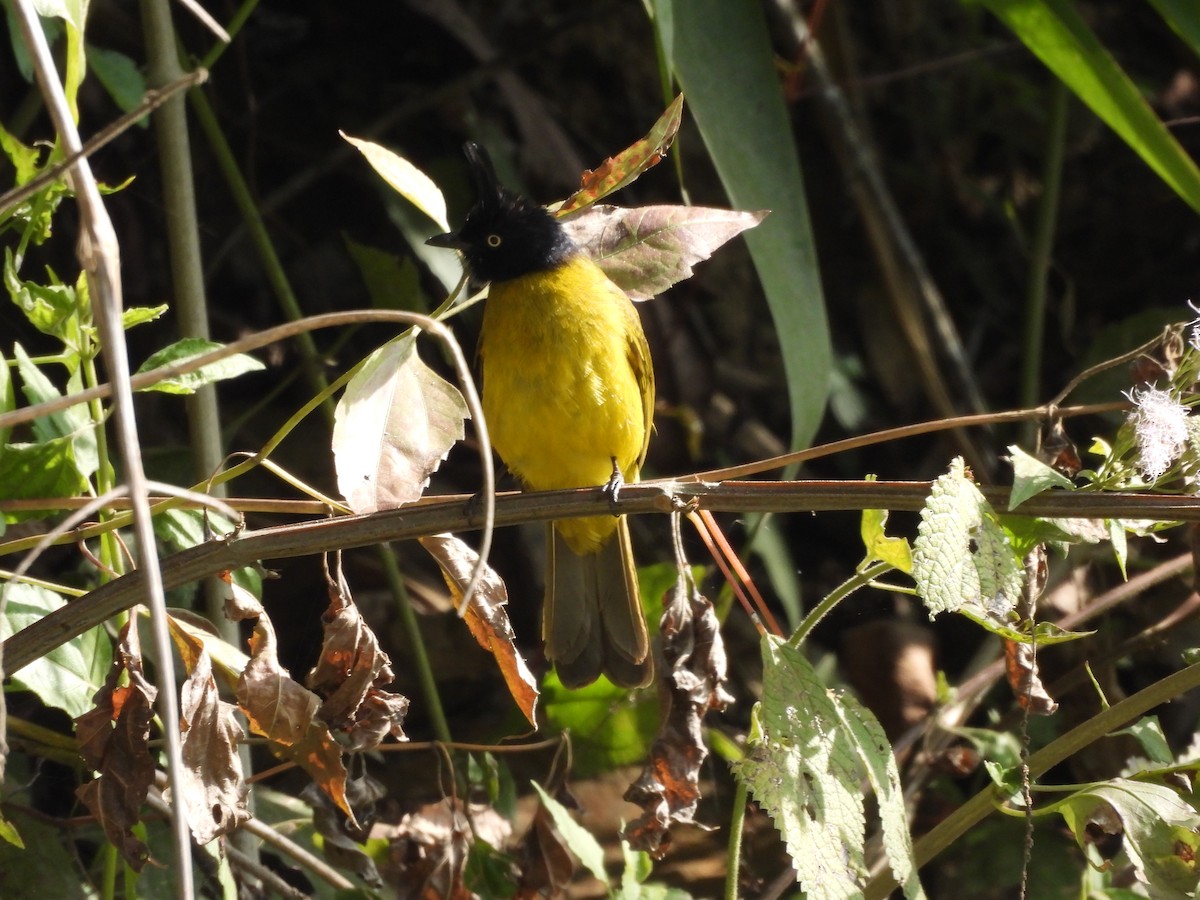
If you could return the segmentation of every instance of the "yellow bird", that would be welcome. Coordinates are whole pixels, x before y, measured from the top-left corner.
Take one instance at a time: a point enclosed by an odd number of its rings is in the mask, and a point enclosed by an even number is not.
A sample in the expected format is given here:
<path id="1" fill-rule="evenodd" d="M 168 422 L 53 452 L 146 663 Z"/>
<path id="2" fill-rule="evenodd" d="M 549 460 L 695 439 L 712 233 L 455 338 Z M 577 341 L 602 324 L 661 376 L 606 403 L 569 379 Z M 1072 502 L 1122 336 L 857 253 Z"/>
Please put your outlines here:
<path id="1" fill-rule="evenodd" d="M 460 250 L 473 280 L 490 283 L 479 344 L 482 373 L 482 403 L 493 445 L 509 469 L 531 490 L 553 490 L 638 481 L 652 425 L 654 381 L 648 346 L 637 313 L 628 297 L 577 247 L 557 220 L 541 207 L 500 186 L 486 152 L 472 142 L 464 146 L 477 191 L 477 200 L 460 231 L 431 237 L 429 244 Z M 573 688 L 592 683 L 602 673 L 619 686 L 638 687 L 651 681 L 653 668 L 626 518 L 605 515 L 556 522 L 549 528 L 543 634 L 547 653 L 564 685 Z"/>

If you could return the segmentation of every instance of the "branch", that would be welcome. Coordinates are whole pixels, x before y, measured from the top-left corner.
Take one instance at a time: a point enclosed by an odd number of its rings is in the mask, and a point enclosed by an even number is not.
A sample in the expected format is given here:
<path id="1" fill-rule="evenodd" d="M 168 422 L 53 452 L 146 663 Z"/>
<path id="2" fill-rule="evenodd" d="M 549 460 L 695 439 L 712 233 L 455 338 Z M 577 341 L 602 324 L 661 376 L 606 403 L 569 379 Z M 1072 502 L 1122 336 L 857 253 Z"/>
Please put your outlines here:
<path id="1" fill-rule="evenodd" d="M 620 514 L 669 513 L 682 505 L 720 512 L 806 512 L 875 509 L 918 511 L 931 488 L 928 482 L 854 482 L 832 481 L 691 483 L 675 481 L 656 481 L 624 486 L 616 503 L 600 488 L 547 492 L 511 493 L 496 497 L 495 526 L 596 515 L 598 510 Z M 435 533 L 480 530 L 482 516 L 472 515 L 467 497 L 433 498 L 395 510 L 258 529 L 207 542 L 162 559 L 163 586 L 174 588 L 220 572 L 266 560 L 295 557 L 413 538 Z M 13 635 L 2 646 L 9 673 L 15 672 L 39 657 L 140 601 L 144 595 L 143 575 L 139 570 L 108 583 Z M 1156 519 L 1162 521 L 1200 521 L 1200 506 L 1191 498 L 1147 494 L 1051 491 L 1027 500 L 1019 509 L 1022 515 L 1065 518 Z M 1008 488 L 984 487 L 982 492 L 1000 510 L 1007 506 Z"/>

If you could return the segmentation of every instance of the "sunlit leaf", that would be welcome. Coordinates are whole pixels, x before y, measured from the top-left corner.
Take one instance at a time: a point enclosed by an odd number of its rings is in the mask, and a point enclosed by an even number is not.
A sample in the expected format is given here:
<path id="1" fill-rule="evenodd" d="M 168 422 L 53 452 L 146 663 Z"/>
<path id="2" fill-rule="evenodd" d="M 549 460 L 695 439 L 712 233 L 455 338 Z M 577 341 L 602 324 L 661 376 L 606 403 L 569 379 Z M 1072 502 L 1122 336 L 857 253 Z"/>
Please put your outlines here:
<path id="1" fill-rule="evenodd" d="M 515 645 L 515 635 L 505 609 L 508 599 L 506 585 L 492 567 L 486 565 L 465 616 L 466 624 L 479 645 L 493 655 L 514 700 L 532 726 L 537 727 L 536 712 L 539 693 L 536 680 Z M 460 539 L 449 533 L 419 538 L 420 542 L 437 562 L 453 598 L 455 607 L 459 608 L 479 555 Z"/>
<path id="2" fill-rule="evenodd" d="M 444 197 L 432 180 L 406 159 L 375 143 L 349 136 L 343 132 L 339 132 L 343 138 L 358 149 L 381 177 L 395 190 L 407 199 L 427 216 L 444 232 L 450 231 Z"/>
<path id="3" fill-rule="evenodd" d="M 993 618 L 1001 620 L 1017 605 L 1024 582 L 1023 562 L 1016 557 L 990 505 L 968 476 L 962 458 L 955 458 L 949 472 L 935 480 L 922 512 L 912 556 L 912 574 L 931 617 L 945 611 L 955 611 L 965 604 L 974 604 Z"/>
<path id="4" fill-rule="evenodd" d="M 13 684 L 34 692 L 46 705 L 64 710 L 73 718 L 80 716 L 93 708 L 92 696 L 104 685 L 112 660 L 112 642 L 103 628 L 93 628 L 76 638 L 52 649 L 14 673 L 6 672 Z M 68 604 L 59 594 L 45 588 L 20 582 L 10 582 L 5 589 L 6 599 L 3 616 L 0 620 L 0 639 L 5 639 Z"/>
<path id="5" fill-rule="evenodd" d="M 558 731 L 570 729 L 576 773 L 587 774 L 641 762 L 645 759 L 659 724 L 658 705 L 650 692 L 633 693 L 612 683 L 602 675 L 596 682 L 576 690 L 564 688 L 555 673 L 550 673 L 544 678 L 542 686 L 542 706 L 548 720 Z"/>
<path id="6" fill-rule="evenodd" d="M 278 661 L 274 628 L 264 614 L 258 619 L 251 641 L 251 659 L 238 682 L 237 699 L 253 731 L 268 739 L 271 751 L 281 758 L 295 763 L 305 770 L 352 821 L 353 816 L 346 799 L 345 789 L 347 776 L 340 749 L 329 730 L 316 716 L 321 702 L 318 696 L 294 681 Z"/>
<path id="7" fill-rule="evenodd" d="M 742 232 L 760 223 L 767 215 L 767 211 L 751 212 L 678 206 L 656 206 L 637 208 L 598 206 L 563 224 L 567 231 L 588 256 L 594 259 L 611 279 L 634 300 L 650 299 L 675 284 L 691 276 L 693 264 L 706 259 L 718 248 Z"/>
<path id="8" fill-rule="evenodd" d="M 660 162 L 673 142 L 682 121 L 684 95 L 678 95 L 654 124 L 646 136 L 613 157 L 608 158 L 594 170 L 583 173 L 581 189 L 565 201 L 556 211 L 556 215 L 563 217 L 591 205 L 631 183 L 647 170 Z"/>
<path id="9" fill-rule="evenodd" d="M 1154 112 L 1138 87 L 1121 68 L 1097 38 L 1074 5 L 1066 0 L 983 0 L 983 4 L 1005 23 L 1030 50 L 1133 149 L 1193 209 L 1200 211 L 1200 169 Z"/>
<path id="10" fill-rule="evenodd" d="M 888 516 L 887 510 L 864 510 L 861 517 L 860 532 L 866 552 L 864 559 L 857 568 L 861 571 L 875 561 L 884 561 L 903 573 L 912 573 L 912 551 L 906 538 L 886 535 L 886 527 Z"/>
<path id="11" fill-rule="evenodd" d="M 1027 453 L 1018 446 L 1011 444 L 1008 448 L 1014 473 L 1014 481 L 1009 500 L 1009 509 L 1014 510 L 1030 498 L 1050 489 L 1057 488 L 1070 490 L 1074 488 L 1073 482 L 1061 473 Z"/>
<path id="12" fill-rule="evenodd" d="M 110 669 L 106 683 L 95 695 L 95 707 L 74 720 L 81 759 L 98 774 L 75 791 L 77 796 L 101 825 L 108 840 L 119 849 L 126 863 L 139 872 L 149 859 L 147 847 L 133 832 L 154 777 L 155 763 L 149 751 L 150 728 L 157 689 L 148 682 L 144 674 L 136 625 L 139 617 L 131 615 L 122 629 L 118 645 L 119 652 Z"/>
<path id="13" fill-rule="evenodd" d="M 916 872 L 896 763 L 881 727 L 869 711 L 851 700 L 828 691 L 802 652 L 769 635 L 762 640 L 764 669 L 762 699 L 755 712 L 761 736 L 753 739 L 745 758 L 733 766 L 738 777 L 745 781 L 757 802 L 769 813 L 785 841 L 802 889 L 810 899 L 859 897 L 866 883 L 866 817 L 861 782 L 868 779 L 877 793 L 890 865 L 907 898 L 924 897 Z"/>
<path id="14" fill-rule="evenodd" d="M 247 789 L 238 752 L 238 744 L 245 735 L 235 717 L 236 707 L 220 699 L 209 656 L 200 651 L 181 689 L 180 710 L 183 768 L 181 774 L 184 791 L 183 808 L 194 839 L 202 845 L 221 835 L 232 832 L 251 815 L 247 807 Z"/>
<path id="15" fill-rule="evenodd" d="M 248 372 L 262 370 L 266 367 L 257 360 L 245 354 L 235 354 L 187 373 L 175 375 L 140 389 L 144 391 L 156 391 L 172 394 L 188 395 L 208 384 L 236 377 Z M 138 373 L 147 372 L 157 368 L 177 364 L 219 349 L 224 345 L 217 342 L 196 338 L 185 338 L 151 355 L 138 369 Z"/>
<path id="16" fill-rule="evenodd" d="M 127 330 L 135 326 L 156 320 L 166 313 L 169 308 L 165 303 L 154 307 L 134 307 L 125 309 L 122 314 L 122 327 Z"/>
<path id="17" fill-rule="evenodd" d="M 557 830 L 562 836 L 567 846 L 589 872 L 596 878 L 607 885 L 608 876 L 604 866 L 604 852 L 602 846 L 593 835 L 574 820 L 568 810 L 553 798 L 536 782 L 531 782 L 543 805 L 549 813 Z"/>
<path id="18" fill-rule="evenodd" d="M 339 489 L 354 512 L 365 513 L 396 507 L 420 498 L 431 474 L 436 471 L 452 446 L 464 437 L 467 408 L 460 392 L 425 365 L 416 352 L 415 337 L 410 333 L 375 350 L 351 380 L 336 407 L 333 447 Z"/>
<path id="19" fill-rule="evenodd" d="M 60 411 L 36 418 L 32 423 L 34 434 L 39 442 L 47 442 L 57 438 L 65 438 L 71 440 L 74 463 L 81 477 L 88 478 L 98 470 L 99 462 L 94 425 L 88 407 L 84 404 L 77 404 Z M 14 351 L 22 384 L 22 390 L 31 405 L 61 398 L 62 394 L 44 373 L 28 356 L 20 344 L 14 344 Z"/>

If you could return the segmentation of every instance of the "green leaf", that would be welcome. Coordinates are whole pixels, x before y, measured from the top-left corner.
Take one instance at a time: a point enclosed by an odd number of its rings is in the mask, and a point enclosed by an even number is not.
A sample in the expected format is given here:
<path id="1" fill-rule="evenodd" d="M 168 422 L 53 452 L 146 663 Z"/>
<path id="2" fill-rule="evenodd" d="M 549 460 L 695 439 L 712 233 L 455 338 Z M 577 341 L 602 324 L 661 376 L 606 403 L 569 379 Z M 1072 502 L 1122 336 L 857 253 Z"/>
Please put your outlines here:
<path id="1" fill-rule="evenodd" d="M 0 814 L 0 840 L 19 849 L 25 849 L 25 845 L 18 831 L 15 826 Z"/>
<path id="2" fill-rule="evenodd" d="M 1023 563 L 1015 554 L 990 505 L 966 474 L 962 457 L 952 460 L 949 472 L 934 481 L 929 498 L 921 512 L 918 534 L 913 546 L 912 576 L 932 618 L 942 611 L 957 611 L 966 604 L 973 604 L 997 621 L 1003 621 L 1020 600 L 1024 579 Z"/>
<path id="3" fill-rule="evenodd" d="M 1134 737 L 1141 745 L 1150 761 L 1166 766 L 1174 763 L 1175 757 L 1170 748 L 1157 716 L 1152 715 L 1144 717 L 1126 728 L 1113 732 L 1114 735 L 1123 734 Z"/>
<path id="4" fill-rule="evenodd" d="M 91 709 L 93 695 L 104 684 L 112 659 L 111 643 L 103 628 L 97 627 L 39 657 L 15 673 L 10 673 L 13 683 L 36 694 L 46 705 L 62 709 L 74 718 Z M 5 639 L 67 604 L 57 593 L 38 586 L 17 582 L 7 584 L 4 614 L 0 621 L 0 638 Z"/>
<path id="5" fill-rule="evenodd" d="M 79 350 L 79 327 L 82 310 L 74 287 L 59 283 L 49 272 L 51 283 L 44 285 L 22 279 L 17 275 L 15 259 L 11 248 L 5 248 L 5 254 L 3 278 L 11 299 L 22 311 L 33 326 L 43 333 L 60 339 L 70 348 Z"/>
<path id="6" fill-rule="evenodd" d="M 575 821 L 569 812 L 546 792 L 535 780 L 532 784 L 542 803 L 550 814 L 556 827 L 570 850 L 590 873 L 604 884 L 608 884 L 609 880 L 604 865 L 604 850 L 598 840 L 589 832 Z"/>
<path id="7" fill-rule="evenodd" d="M 631 693 L 602 677 L 592 684 L 577 690 L 565 689 L 553 672 L 544 679 L 542 687 L 542 707 L 550 724 L 558 731 L 570 731 L 577 774 L 586 775 L 644 762 L 658 728 L 658 706 L 652 692 Z"/>
<path id="8" fill-rule="evenodd" d="M 396 309 L 427 313 L 430 309 L 430 303 L 420 284 L 420 274 L 411 259 L 363 244 L 344 234 L 343 239 L 348 250 L 363 279 L 373 307 L 380 309 Z"/>
<path id="9" fill-rule="evenodd" d="M 832 359 L 824 301 L 801 172 L 788 111 L 785 107 L 763 9 L 759 4 L 724 0 L 649 0 L 648 5 L 667 63 L 675 73 L 733 208 L 748 210 L 771 210 L 771 217 L 745 236 L 766 296 L 781 346 L 792 418 L 791 445 L 796 448 L 808 445 L 821 419 L 829 388 Z"/>
<path id="10" fill-rule="evenodd" d="M 1014 469 L 1014 482 L 1009 501 L 1009 510 L 1014 510 L 1022 503 L 1036 495 L 1053 488 L 1075 489 L 1073 482 L 1056 470 L 1026 452 L 1016 445 L 1010 445 L 1008 449 L 1011 455 L 1010 459 Z"/>
<path id="11" fill-rule="evenodd" d="M 744 760 L 733 765 L 735 772 L 772 817 L 786 844 L 802 888 L 810 899 L 860 896 L 868 874 L 865 859 L 866 821 L 861 782 L 866 778 L 876 791 L 890 864 L 907 897 L 924 897 L 916 873 L 898 773 L 890 747 L 875 717 L 851 699 L 828 691 L 802 652 L 769 635 L 762 640 L 764 670 L 762 699 L 754 711 L 761 735 L 752 741 Z"/>
<path id="12" fill-rule="evenodd" d="M 1063 643 L 1095 635 L 1095 631 L 1079 632 L 1068 631 L 1048 622 L 1041 622 L 1036 625 L 1033 635 L 1004 620 L 995 618 L 973 604 L 964 604 L 955 611 L 1001 638 L 1021 643 L 1031 643 L 1035 641 L 1038 646 Z"/>
<path id="13" fill-rule="evenodd" d="M 262 370 L 266 367 L 257 360 L 245 354 L 236 354 L 191 372 L 174 376 L 142 389 L 180 395 L 188 395 L 208 384 L 236 377 L 248 372 Z M 138 374 L 182 362 L 221 348 L 222 344 L 208 340 L 196 338 L 184 338 L 151 355 L 138 370 Z"/>
<path id="14" fill-rule="evenodd" d="M 1136 86 L 1102 45 L 1073 6 L 1066 0 L 982 0 L 983 4 L 1002 20 L 1035 55 L 1107 124 L 1193 209 L 1200 211 L 1200 170 L 1159 119 Z"/>
<path id="15" fill-rule="evenodd" d="M 34 434 L 40 442 L 47 442 L 59 438 L 70 439 L 73 449 L 73 461 L 83 479 L 88 478 L 98 470 L 99 464 L 95 427 L 86 404 L 78 404 L 56 412 L 34 419 L 31 424 Z M 31 405 L 63 397 L 60 391 L 30 358 L 19 344 L 14 344 L 14 351 L 22 384 L 22 391 Z"/>
<path id="16" fill-rule="evenodd" d="M 49 439 L 36 444 L 21 443 L 4 445 L 0 457 L 0 495 L 10 500 L 41 498 L 76 497 L 88 492 L 88 482 L 79 471 L 74 442 L 68 437 Z M 3 520 L 10 523 L 45 517 L 54 510 L 29 510 L 18 512 L 3 513 Z"/>
<path id="17" fill-rule="evenodd" d="M 1200 57 L 1200 6 L 1193 0 L 1149 0 L 1150 3 L 1178 36 L 1189 44 L 1193 53 Z"/>
<path id="18" fill-rule="evenodd" d="M 122 327 L 126 330 L 138 325 L 156 320 L 168 310 L 168 305 L 164 304 L 154 307 L 135 307 L 124 310 L 122 314 Z"/>
<path id="19" fill-rule="evenodd" d="M 857 571 L 862 571 L 875 561 L 882 561 L 907 574 L 912 574 L 912 552 L 907 540 L 902 537 L 887 536 L 885 529 L 888 517 L 888 510 L 868 510 L 862 512 L 860 532 L 866 552 L 864 559 L 857 567 Z"/>
<path id="20" fill-rule="evenodd" d="M 97 79 L 122 111 L 129 112 L 138 106 L 146 92 L 146 81 L 137 64 L 127 54 L 86 43 L 85 47 L 88 69 Z M 148 116 L 139 120 L 138 124 L 142 127 L 148 127 Z"/>
<path id="21" fill-rule="evenodd" d="M 1122 846 L 1134 867 L 1138 880 L 1152 886 L 1151 896 L 1164 900 L 1193 898 L 1200 887 L 1200 870 L 1192 863 L 1200 847 L 1200 814 L 1176 792 L 1163 785 L 1119 778 L 1108 782 L 1089 786 L 1057 804 L 1056 808 L 1073 832 L 1082 850 L 1093 840 L 1088 833 L 1090 825 L 1109 833 L 1122 833 Z"/>
<path id="22" fill-rule="evenodd" d="M 0 350 L 0 415 L 12 411 L 16 408 L 15 396 L 11 372 L 2 350 Z M 0 446 L 7 443 L 12 431 L 11 427 L 0 427 Z"/>

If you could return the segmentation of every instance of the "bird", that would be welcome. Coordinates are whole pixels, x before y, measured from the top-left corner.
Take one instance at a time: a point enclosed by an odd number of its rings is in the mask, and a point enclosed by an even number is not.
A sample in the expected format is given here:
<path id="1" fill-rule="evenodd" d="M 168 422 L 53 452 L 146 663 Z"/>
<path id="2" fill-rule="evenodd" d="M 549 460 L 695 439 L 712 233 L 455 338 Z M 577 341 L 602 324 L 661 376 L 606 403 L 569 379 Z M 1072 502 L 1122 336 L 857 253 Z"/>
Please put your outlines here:
<path id="1" fill-rule="evenodd" d="M 436 235 L 426 243 L 460 251 L 472 282 L 489 284 L 477 351 L 482 373 L 482 406 L 492 443 L 507 468 L 531 491 L 604 486 L 614 495 L 621 484 L 637 482 L 651 435 L 655 389 L 651 357 L 639 316 L 628 296 L 573 241 L 561 223 L 544 208 L 502 185 L 484 148 L 467 141 L 464 149 L 477 196 L 459 231 Z M 650 683 L 654 670 L 626 517 L 608 514 L 556 521 L 549 526 L 542 631 L 547 657 L 565 688 L 576 689 L 592 683 L 602 674 L 619 687 L 636 688 Z"/>

